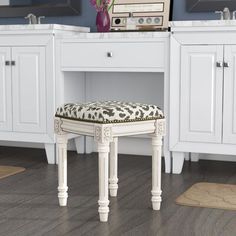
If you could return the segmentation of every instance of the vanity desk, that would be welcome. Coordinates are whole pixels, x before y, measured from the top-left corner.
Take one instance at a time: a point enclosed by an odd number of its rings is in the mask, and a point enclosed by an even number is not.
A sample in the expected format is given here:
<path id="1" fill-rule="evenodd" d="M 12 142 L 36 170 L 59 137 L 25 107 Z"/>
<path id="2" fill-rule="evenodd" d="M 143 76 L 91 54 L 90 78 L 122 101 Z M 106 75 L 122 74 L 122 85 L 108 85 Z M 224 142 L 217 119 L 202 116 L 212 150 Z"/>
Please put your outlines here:
<path id="1" fill-rule="evenodd" d="M 173 173 L 181 173 L 183 165 L 185 152 L 236 155 L 236 20 L 230 20 L 226 21 L 221 20 L 217 21 L 194 21 L 172 22 L 171 26 L 170 69 L 170 139 L 170 149 L 173 153 Z"/>
<path id="2" fill-rule="evenodd" d="M 169 32 L 115 32 L 113 33 L 80 33 L 71 37 L 64 36 L 56 40 L 56 107 L 65 102 L 105 100 L 116 100 L 140 102 L 160 105 L 164 110 L 168 119 L 169 87 Z M 145 155 L 150 155 L 150 140 L 143 136 L 130 139 L 125 138 L 119 142 L 119 149 L 121 153 Z M 82 137 L 76 140 L 76 147 L 78 152 L 84 152 L 89 153 L 96 150 L 92 145 L 93 142 L 88 138 L 84 139 Z M 168 134 L 165 141 L 164 153 L 166 164 L 166 172 L 170 172 L 170 154 L 168 150 Z"/>

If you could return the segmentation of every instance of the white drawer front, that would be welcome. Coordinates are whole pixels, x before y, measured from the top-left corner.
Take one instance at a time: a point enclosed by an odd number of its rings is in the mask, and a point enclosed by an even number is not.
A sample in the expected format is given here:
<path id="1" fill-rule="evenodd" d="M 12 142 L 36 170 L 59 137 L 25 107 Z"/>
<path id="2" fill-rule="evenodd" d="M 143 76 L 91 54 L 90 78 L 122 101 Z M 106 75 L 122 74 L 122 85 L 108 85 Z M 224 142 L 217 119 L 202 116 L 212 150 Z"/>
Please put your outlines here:
<path id="1" fill-rule="evenodd" d="M 89 42 L 91 43 L 83 42 L 67 42 L 62 44 L 62 59 L 61 64 L 63 68 L 153 68 L 162 69 L 164 68 L 165 46 L 163 42 L 117 42 L 109 43 Z"/>

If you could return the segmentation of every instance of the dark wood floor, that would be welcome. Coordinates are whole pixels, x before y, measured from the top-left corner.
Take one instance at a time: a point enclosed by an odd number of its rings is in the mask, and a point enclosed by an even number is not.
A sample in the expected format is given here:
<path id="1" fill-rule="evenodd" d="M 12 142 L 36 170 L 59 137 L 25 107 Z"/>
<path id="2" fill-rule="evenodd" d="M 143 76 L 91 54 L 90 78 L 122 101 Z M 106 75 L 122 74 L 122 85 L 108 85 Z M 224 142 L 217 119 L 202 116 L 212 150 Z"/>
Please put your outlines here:
<path id="1" fill-rule="evenodd" d="M 69 192 L 68 207 L 59 208 L 57 200 L 57 167 L 53 165 L 47 165 L 44 150 L 0 147 L 0 165 L 9 165 L 22 166 L 26 168 L 25 172 L 0 180 L 0 235 L 9 236 L 37 236 L 42 235 L 53 236 L 66 235 L 75 236 L 80 235 L 97 236 L 116 235 L 137 236 L 154 235 L 163 236 L 236 236 L 236 211 L 230 211 L 179 206 L 174 203 L 174 199 L 194 183 L 201 181 L 236 184 L 236 163 L 201 161 L 197 163 L 185 163 L 183 174 L 175 175 L 163 174 L 162 188 L 163 192 L 163 199 L 161 211 L 155 212 L 151 210 L 150 194 L 151 184 L 151 157 L 119 156 L 119 191 L 117 199 L 112 198 L 110 204 L 109 223 L 100 223 L 97 211 L 98 190 L 97 183 L 97 161 L 96 154 L 85 156 L 78 156 L 73 152 L 69 152 Z"/>

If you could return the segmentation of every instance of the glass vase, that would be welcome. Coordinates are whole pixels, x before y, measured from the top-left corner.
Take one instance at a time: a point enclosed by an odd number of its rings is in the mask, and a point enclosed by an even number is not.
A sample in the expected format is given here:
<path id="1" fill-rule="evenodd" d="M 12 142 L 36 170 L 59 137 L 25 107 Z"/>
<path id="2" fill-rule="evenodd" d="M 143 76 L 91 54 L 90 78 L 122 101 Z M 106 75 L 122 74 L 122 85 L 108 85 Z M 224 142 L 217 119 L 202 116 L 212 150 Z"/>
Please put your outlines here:
<path id="1" fill-rule="evenodd" d="M 98 33 L 99 32 L 108 32 L 110 29 L 110 17 L 107 9 L 103 9 L 103 10 L 97 12 L 96 23 Z"/>

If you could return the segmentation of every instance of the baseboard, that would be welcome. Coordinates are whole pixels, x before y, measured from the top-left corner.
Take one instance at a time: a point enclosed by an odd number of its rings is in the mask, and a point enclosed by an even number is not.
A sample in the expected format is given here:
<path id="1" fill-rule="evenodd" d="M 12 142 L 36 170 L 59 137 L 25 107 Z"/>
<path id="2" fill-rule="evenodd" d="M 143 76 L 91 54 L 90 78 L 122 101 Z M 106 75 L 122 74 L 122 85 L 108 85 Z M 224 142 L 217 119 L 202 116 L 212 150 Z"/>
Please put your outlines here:
<path id="1" fill-rule="evenodd" d="M 32 143 L 22 142 L 6 141 L 1 141 L 0 144 L 0 146 L 16 147 L 34 148 L 36 148 L 43 149 L 44 148 L 44 144 L 40 143 Z"/>
<path id="2" fill-rule="evenodd" d="M 118 149 L 120 154 L 139 155 L 144 156 L 153 154 L 152 153 L 151 142 L 151 138 L 138 138 L 124 137 L 120 137 L 118 143 Z M 10 142 L 0 141 L 0 146 L 18 147 L 35 148 L 39 148 L 43 149 L 44 148 L 44 144 L 35 143 L 15 142 Z M 74 140 L 69 140 L 68 145 L 68 150 L 76 151 Z M 91 140 L 91 145 L 90 152 L 97 152 L 96 147 L 93 142 L 93 140 Z M 80 150 L 79 153 L 83 153 L 84 150 Z"/>
<path id="3" fill-rule="evenodd" d="M 199 159 L 204 160 L 209 160 L 222 161 L 226 161 L 235 162 L 236 160 L 236 154 L 235 156 L 229 155 L 225 155 L 209 154 L 200 154 Z"/>

